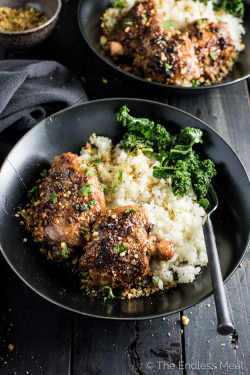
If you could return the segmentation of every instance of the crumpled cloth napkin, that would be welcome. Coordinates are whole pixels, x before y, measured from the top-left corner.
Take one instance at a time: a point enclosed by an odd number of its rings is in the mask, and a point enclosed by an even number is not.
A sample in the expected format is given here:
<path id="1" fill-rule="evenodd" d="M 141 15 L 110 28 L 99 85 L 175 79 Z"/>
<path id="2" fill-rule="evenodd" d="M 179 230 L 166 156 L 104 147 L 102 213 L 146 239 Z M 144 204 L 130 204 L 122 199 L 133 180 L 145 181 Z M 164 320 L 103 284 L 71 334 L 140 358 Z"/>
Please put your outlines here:
<path id="1" fill-rule="evenodd" d="M 27 130 L 45 118 L 62 109 L 73 105 L 82 103 L 87 101 L 88 99 L 81 82 L 71 71 L 57 62 L 53 61 L 21 60 L 6 60 L 0 61 L 0 133 L 10 127 L 12 133 L 20 130 L 24 131 Z"/>

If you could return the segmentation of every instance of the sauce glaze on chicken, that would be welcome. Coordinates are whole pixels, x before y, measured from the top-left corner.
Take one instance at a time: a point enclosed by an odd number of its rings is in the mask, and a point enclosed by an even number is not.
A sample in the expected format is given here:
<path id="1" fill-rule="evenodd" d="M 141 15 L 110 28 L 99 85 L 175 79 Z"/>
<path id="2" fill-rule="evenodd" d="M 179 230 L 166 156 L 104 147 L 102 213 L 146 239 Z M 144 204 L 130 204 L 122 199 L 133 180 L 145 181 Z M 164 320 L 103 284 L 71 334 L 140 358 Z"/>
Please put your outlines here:
<path id="1" fill-rule="evenodd" d="M 105 26 L 105 12 L 103 16 L 102 28 L 104 36 L 101 39 L 101 43 L 111 56 L 124 70 L 129 71 L 148 80 L 171 85 L 184 86 L 188 86 L 204 84 L 208 85 L 216 81 L 220 81 L 229 71 L 232 66 L 237 55 L 233 41 L 228 30 L 227 24 L 222 22 L 211 22 L 207 19 L 201 19 L 191 23 L 187 26 L 186 30 L 169 30 L 165 28 L 163 20 L 157 11 L 157 6 L 153 0 L 138 0 L 125 16 L 120 19 L 118 25 L 112 30 Z"/>
<path id="2" fill-rule="evenodd" d="M 82 272 L 87 270 L 89 277 L 87 284 L 88 288 L 102 291 L 104 286 L 112 288 L 129 289 L 148 276 L 152 276 L 150 265 L 150 259 L 162 260 L 166 261 L 172 258 L 174 254 L 174 244 L 152 234 L 153 227 L 144 211 L 137 206 L 125 206 L 107 210 L 105 199 L 100 183 L 93 165 L 84 164 L 83 159 L 69 152 L 56 157 L 53 162 L 48 174 L 37 186 L 37 194 L 32 199 L 26 210 L 22 210 L 22 216 L 25 220 L 26 228 L 32 235 L 35 242 L 39 242 L 44 247 L 48 249 L 52 259 L 57 262 L 63 262 L 67 260 L 76 259 L 76 267 Z"/>

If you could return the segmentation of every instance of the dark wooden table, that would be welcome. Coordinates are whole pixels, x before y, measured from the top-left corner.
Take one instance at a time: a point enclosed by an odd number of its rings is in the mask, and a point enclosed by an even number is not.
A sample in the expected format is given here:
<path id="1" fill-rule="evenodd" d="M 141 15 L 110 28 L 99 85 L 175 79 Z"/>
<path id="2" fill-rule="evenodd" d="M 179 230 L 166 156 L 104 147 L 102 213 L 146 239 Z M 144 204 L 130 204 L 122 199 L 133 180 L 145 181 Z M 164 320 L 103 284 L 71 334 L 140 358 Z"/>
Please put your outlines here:
<path id="1" fill-rule="evenodd" d="M 29 289 L 15 274 L 0 254 L 0 375 L 84 375 L 111 375 L 115 374 L 161 375 L 166 373 L 176 375 L 206 374 L 245 375 L 250 367 L 250 304 L 249 300 L 250 264 L 250 255 L 248 251 L 240 266 L 225 286 L 229 304 L 230 314 L 238 333 L 238 342 L 233 342 L 229 336 L 219 336 L 216 331 L 216 314 L 213 296 L 201 303 L 189 309 L 168 317 L 146 321 L 111 321 L 86 317 L 62 309 L 48 302 Z M 176 96 L 138 86 L 128 79 L 113 71 L 96 57 L 85 45 L 77 24 L 77 0 L 64 1 L 58 25 L 47 41 L 41 46 L 23 55 L 15 55 L 1 49 L 1 58 L 16 58 L 56 60 L 69 68 L 79 76 L 86 79 L 84 86 L 90 100 L 108 97 L 134 97 L 152 99 L 180 108 L 200 118 L 217 131 L 230 145 L 239 156 L 248 172 L 250 171 L 249 147 L 250 141 L 250 115 L 248 82 L 244 81 L 225 88 L 210 90 L 204 94 L 192 96 Z M 189 325 L 183 327 L 181 321 L 182 314 L 190 318 Z M 7 149 L 11 148 L 16 140 L 13 135 L 13 144 L 8 144 L 5 150 L 0 150 L 2 161 Z"/>

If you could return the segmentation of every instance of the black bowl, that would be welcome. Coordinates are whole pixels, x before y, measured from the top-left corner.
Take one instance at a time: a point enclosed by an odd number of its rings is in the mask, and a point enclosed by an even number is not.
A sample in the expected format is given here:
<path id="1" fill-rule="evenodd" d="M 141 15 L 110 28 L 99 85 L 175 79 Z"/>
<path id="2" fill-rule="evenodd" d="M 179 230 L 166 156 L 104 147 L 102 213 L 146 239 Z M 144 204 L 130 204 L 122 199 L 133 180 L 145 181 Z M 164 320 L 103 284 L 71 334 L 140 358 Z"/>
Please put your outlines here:
<path id="1" fill-rule="evenodd" d="M 244 51 L 239 54 L 238 60 L 234 65 L 231 71 L 223 80 L 218 83 L 215 83 L 209 86 L 189 87 L 182 87 L 163 84 L 158 83 L 145 80 L 125 71 L 119 67 L 105 50 L 101 47 L 100 42 L 101 30 L 100 23 L 100 18 L 104 12 L 110 5 L 114 1 L 108 0 L 90 0 L 92 1 L 81 0 L 78 9 L 78 21 L 81 32 L 88 45 L 94 52 L 97 56 L 114 69 L 122 74 L 146 85 L 147 89 L 154 88 L 163 89 L 168 92 L 174 91 L 175 93 L 186 94 L 200 93 L 202 91 L 215 88 L 222 87 L 238 82 L 250 76 L 250 0 L 245 0 L 245 8 L 244 25 L 246 33 L 243 37 L 243 42 L 246 47 Z"/>
<path id="2" fill-rule="evenodd" d="M 213 183 L 219 199 L 219 206 L 212 217 L 224 281 L 228 279 L 241 261 L 249 241 L 250 215 L 250 190 L 248 177 L 239 159 L 227 143 L 215 132 L 201 121 L 182 111 L 166 105 L 150 101 L 135 99 L 107 99 L 87 103 L 64 110 L 43 121 L 27 133 L 17 144 L 7 157 L 0 172 L 0 196 L 1 200 L 0 211 L 0 244 L 4 257 L 12 268 L 23 281 L 36 292 L 48 300 L 67 309 L 91 316 L 118 319 L 142 319 L 163 316 L 182 310 L 203 300 L 213 292 L 208 267 L 203 270 L 201 274 L 193 283 L 181 285 L 169 291 L 162 291 L 147 297 L 129 300 L 108 300 L 105 304 L 101 298 L 92 298 L 83 295 L 73 276 L 51 264 L 39 253 L 38 247 L 31 238 L 19 225 L 19 220 L 15 216 L 19 206 L 27 201 L 27 191 L 33 187 L 41 171 L 49 166 L 55 156 L 70 151 L 77 154 L 93 132 L 99 135 L 109 136 L 116 143 L 124 132 L 122 126 L 117 124 L 116 113 L 121 106 L 125 104 L 130 108 L 133 115 L 140 117 L 147 117 L 164 125 L 172 134 L 187 126 L 199 128 L 204 132 L 204 142 L 197 151 L 204 157 L 209 157 L 215 162 L 218 173 Z M 23 238 L 29 238 L 24 243 Z"/>

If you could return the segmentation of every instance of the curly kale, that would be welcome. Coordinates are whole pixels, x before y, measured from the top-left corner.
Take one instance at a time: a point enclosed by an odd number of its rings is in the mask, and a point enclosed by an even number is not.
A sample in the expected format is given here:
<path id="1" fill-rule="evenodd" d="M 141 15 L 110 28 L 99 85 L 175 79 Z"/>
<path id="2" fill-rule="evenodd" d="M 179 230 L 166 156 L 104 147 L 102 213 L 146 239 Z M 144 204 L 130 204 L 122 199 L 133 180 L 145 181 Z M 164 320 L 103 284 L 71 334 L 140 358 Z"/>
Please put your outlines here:
<path id="1" fill-rule="evenodd" d="M 138 118 L 132 117 L 129 113 L 129 109 L 124 105 L 117 114 L 117 120 L 121 122 L 124 127 L 128 127 L 128 132 L 123 137 L 128 138 L 130 133 L 142 140 L 143 138 L 148 141 L 145 143 L 152 145 L 154 151 L 158 151 L 166 148 L 170 144 L 171 140 L 171 136 L 165 128 L 159 124 L 155 124 L 154 122 L 144 118 Z M 127 144 L 127 142 L 124 143 Z"/>
<path id="2" fill-rule="evenodd" d="M 159 161 L 160 165 L 153 167 L 153 177 L 160 179 L 166 179 L 171 178 L 171 185 L 174 195 L 184 196 L 192 184 L 198 203 L 206 209 L 208 208 L 209 204 L 207 197 L 208 188 L 212 178 L 216 173 L 214 163 L 208 159 L 201 161 L 198 155 L 193 149 L 194 144 L 202 143 L 202 130 L 188 127 L 181 130 L 179 134 L 171 136 L 167 130 L 160 124 L 155 125 L 154 122 L 144 118 L 135 118 L 130 115 L 127 107 L 123 106 L 117 114 L 117 119 L 123 123 L 123 126 L 128 127 L 128 132 L 123 136 L 120 147 L 134 153 L 139 149 L 146 154 L 151 154 L 155 159 Z"/>

